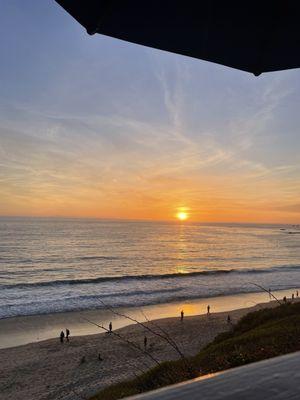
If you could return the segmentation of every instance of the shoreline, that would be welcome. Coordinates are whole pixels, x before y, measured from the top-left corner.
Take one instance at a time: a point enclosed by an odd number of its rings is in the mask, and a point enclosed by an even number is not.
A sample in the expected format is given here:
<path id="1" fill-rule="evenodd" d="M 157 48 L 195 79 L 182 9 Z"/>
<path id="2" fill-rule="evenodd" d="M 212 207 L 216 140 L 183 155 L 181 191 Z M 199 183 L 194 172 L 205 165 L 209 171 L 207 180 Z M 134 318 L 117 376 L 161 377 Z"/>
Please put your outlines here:
<path id="1" fill-rule="evenodd" d="M 76 397 L 88 398 L 103 388 L 115 383 L 130 379 L 156 365 L 145 353 L 137 348 L 143 349 L 143 340 L 146 334 L 148 341 L 147 353 L 160 362 L 179 359 L 179 355 L 164 339 L 153 334 L 140 325 L 132 324 L 121 328 L 117 332 L 123 339 L 111 334 L 98 334 L 71 337 L 69 342 L 60 343 L 58 338 L 50 339 L 29 344 L 0 350 L 0 393 L 8 400 L 58 400 L 72 400 Z M 179 316 L 156 319 L 155 324 L 151 324 L 152 329 L 162 329 L 170 335 L 186 356 L 194 355 L 210 342 L 220 333 L 230 330 L 232 325 L 227 322 L 228 311 L 215 312 L 210 302 L 212 315 L 203 315 L 185 316 L 181 323 Z M 248 307 L 236 308 L 230 312 L 231 322 L 235 323 L 243 316 L 252 311 L 267 307 L 275 307 L 278 303 L 274 300 Z M 135 344 L 135 348 L 129 345 L 127 341 Z M 101 361 L 97 358 L 101 353 Z"/>
<path id="2" fill-rule="evenodd" d="M 70 329 L 72 337 L 99 334 L 99 328 L 88 323 L 84 318 L 87 318 L 95 322 L 108 326 L 109 322 L 112 321 L 114 330 L 133 324 L 131 320 L 115 315 L 107 309 L 92 309 L 80 311 L 71 311 L 55 313 L 33 315 L 12 317 L 0 319 L 0 349 L 9 348 L 39 342 L 53 338 L 58 337 L 61 330 Z M 127 315 L 142 322 L 146 320 L 143 313 L 151 320 L 178 317 L 183 308 L 186 317 L 206 314 L 206 308 L 209 303 L 211 307 L 212 312 L 216 313 L 247 308 L 259 303 L 264 303 L 270 301 L 268 293 L 264 292 L 252 292 L 231 295 L 202 298 L 190 300 L 156 304 L 141 307 L 137 306 L 116 308 L 117 311 Z M 295 292 L 297 288 L 273 291 L 272 293 L 281 300 L 284 296 L 291 297 L 291 293 Z"/>

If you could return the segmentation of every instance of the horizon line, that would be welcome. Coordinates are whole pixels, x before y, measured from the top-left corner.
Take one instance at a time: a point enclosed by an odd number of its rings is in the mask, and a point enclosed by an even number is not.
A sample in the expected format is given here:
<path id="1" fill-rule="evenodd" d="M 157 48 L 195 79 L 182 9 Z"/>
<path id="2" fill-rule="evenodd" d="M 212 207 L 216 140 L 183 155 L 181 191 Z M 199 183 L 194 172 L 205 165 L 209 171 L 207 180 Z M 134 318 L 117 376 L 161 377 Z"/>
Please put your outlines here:
<path id="1" fill-rule="evenodd" d="M 180 221 L 177 219 L 151 219 L 143 218 L 145 219 L 137 218 L 138 219 L 115 217 L 108 217 L 74 216 L 52 216 L 24 215 L 0 215 L 0 220 L 5 218 L 10 219 L 15 219 L 19 218 L 26 219 L 64 219 L 91 220 L 95 220 L 123 222 L 142 222 L 165 223 L 175 223 L 183 225 L 191 224 L 216 225 L 223 225 L 227 224 L 236 225 L 287 225 L 293 226 L 294 225 L 300 225 L 300 222 L 290 223 L 292 222 L 266 222 L 232 221 L 197 221 L 189 219 L 190 220 Z"/>

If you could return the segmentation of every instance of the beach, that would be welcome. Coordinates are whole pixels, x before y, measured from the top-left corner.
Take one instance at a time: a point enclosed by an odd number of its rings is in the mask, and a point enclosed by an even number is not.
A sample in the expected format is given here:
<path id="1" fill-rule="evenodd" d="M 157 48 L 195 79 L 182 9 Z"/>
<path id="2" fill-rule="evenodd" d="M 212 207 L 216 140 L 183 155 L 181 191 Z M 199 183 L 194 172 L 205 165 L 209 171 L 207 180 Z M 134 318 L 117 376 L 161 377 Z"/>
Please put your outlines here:
<path id="1" fill-rule="evenodd" d="M 176 359 L 180 355 L 164 340 L 151 334 L 126 316 L 143 323 L 148 319 L 156 322 L 174 338 L 185 355 L 193 355 L 219 333 L 232 327 L 226 320 L 229 312 L 233 323 L 259 303 L 272 306 L 268 292 L 261 290 L 259 286 L 270 289 L 277 298 L 289 297 L 299 289 L 300 266 L 299 236 L 295 227 L 276 225 L 252 225 L 234 224 L 206 225 L 195 223 L 145 222 L 51 218 L 0 218 L 0 241 L 2 245 L 0 261 L 0 398 L 4 400 L 45 400 L 86 398 L 107 385 L 133 377 L 150 368 L 158 361 Z M 99 327 L 86 320 L 107 327 L 112 322 L 113 331 L 121 335 L 123 340 L 112 334 L 105 334 Z M 71 331 L 70 342 L 61 344 L 59 340 L 60 331 Z M 145 332 L 148 340 L 146 355 L 135 346 L 143 347 Z M 184 310 L 184 322 L 180 322 L 180 311 Z M 211 317 L 206 316 L 208 304 L 211 308 Z M 126 340 L 133 343 L 130 348 Z"/>
<path id="2" fill-rule="evenodd" d="M 105 333 L 98 327 L 98 334 L 79 336 L 71 336 L 70 342 L 60 343 L 59 337 L 15 347 L 0 349 L 0 398 L 4 400 L 41 400 L 87 398 L 99 390 L 111 384 L 131 378 L 147 370 L 157 363 L 153 360 L 162 361 L 178 359 L 179 355 L 164 339 L 155 335 L 142 326 L 134 323 L 114 331 L 121 339 L 114 334 Z M 174 339 L 186 357 L 195 354 L 218 334 L 227 330 L 233 326 L 226 321 L 229 313 L 233 324 L 237 322 L 241 317 L 249 312 L 265 307 L 272 307 L 277 305 L 277 301 L 269 301 L 254 306 L 219 312 L 214 311 L 213 302 L 210 302 L 212 314 L 208 316 L 204 314 L 191 316 L 185 316 L 182 322 L 179 317 L 161 318 L 151 322 L 146 322 L 146 326 L 158 332 L 162 329 Z M 143 350 L 143 341 L 146 334 L 148 340 L 147 349 L 152 358 L 136 348 L 137 345 Z M 267 293 L 256 294 L 262 296 L 267 299 Z M 219 298 L 219 303 L 227 303 Z M 126 341 L 133 343 L 135 347 L 127 343 Z M 98 359 L 99 353 L 102 360 Z M 97 323 L 101 322 L 93 319 Z"/>
<path id="3" fill-rule="evenodd" d="M 131 324 L 133 322 L 121 316 L 113 313 L 107 309 L 96 309 L 77 311 L 13 317 L 0 319 L 0 348 L 12 347 L 45 340 L 52 338 L 57 337 L 62 329 L 70 329 L 72 336 L 77 336 L 90 335 L 99 333 L 99 328 L 87 322 L 86 318 L 106 326 L 112 321 L 114 329 L 118 329 Z M 247 308 L 259 303 L 264 303 L 269 300 L 269 295 L 265 292 L 262 291 L 253 293 L 243 293 L 232 295 L 203 298 L 158 304 L 141 307 L 117 307 L 118 311 L 140 321 L 145 321 L 145 315 L 150 320 L 174 317 L 178 317 L 183 308 L 186 316 L 192 316 L 206 314 L 208 304 L 211 305 L 213 312 L 223 312 L 235 309 Z M 273 291 L 274 295 L 281 299 L 284 296 L 291 297 L 291 292 L 296 292 L 297 288 L 283 290 Z"/>

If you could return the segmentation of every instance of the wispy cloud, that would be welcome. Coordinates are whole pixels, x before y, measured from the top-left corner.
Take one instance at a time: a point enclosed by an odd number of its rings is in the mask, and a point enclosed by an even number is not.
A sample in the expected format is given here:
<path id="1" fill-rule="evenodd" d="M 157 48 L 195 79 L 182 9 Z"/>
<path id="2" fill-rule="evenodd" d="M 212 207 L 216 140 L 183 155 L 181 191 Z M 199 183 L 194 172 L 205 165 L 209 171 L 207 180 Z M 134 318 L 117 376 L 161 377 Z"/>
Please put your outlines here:
<path id="1" fill-rule="evenodd" d="M 14 53 L 7 51 L 5 62 L 0 65 L 1 76 L 0 113 L 0 214 L 79 215 L 162 219 L 173 217 L 176 208 L 184 205 L 195 219 L 208 220 L 290 220 L 297 214 L 300 191 L 299 160 L 294 144 L 295 135 L 286 111 L 295 106 L 299 83 L 296 74 L 288 72 L 266 75 L 256 79 L 249 75 L 201 61 L 131 45 L 108 38 L 88 39 L 70 25 L 66 26 L 57 16 L 50 13 L 49 18 L 58 21 L 60 43 L 51 35 L 41 38 L 28 29 L 28 38 L 16 31 L 18 39 Z M 14 54 L 20 52 L 33 40 L 36 48 L 30 50 L 35 62 L 28 59 L 15 64 Z M 20 3 L 18 9 L 27 15 L 23 23 L 32 23 L 25 6 Z M 300 115 L 293 115 L 294 120 L 300 122 Z M 2 44 L 9 47 L 2 36 Z M 48 48 L 47 54 L 42 53 L 43 48 Z"/>

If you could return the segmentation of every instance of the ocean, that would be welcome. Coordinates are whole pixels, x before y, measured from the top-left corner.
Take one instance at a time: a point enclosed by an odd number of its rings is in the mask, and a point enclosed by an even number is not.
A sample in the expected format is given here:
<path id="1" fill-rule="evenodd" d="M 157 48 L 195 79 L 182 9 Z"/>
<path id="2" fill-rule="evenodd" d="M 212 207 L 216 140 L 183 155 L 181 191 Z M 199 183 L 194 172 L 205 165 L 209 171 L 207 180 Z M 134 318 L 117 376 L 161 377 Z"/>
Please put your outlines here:
<path id="1" fill-rule="evenodd" d="M 300 226 L 286 225 L 203 224 L 199 223 L 114 221 L 89 219 L 36 218 L 0 218 L 0 318 L 96 308 L 139 306 L 260 291 L 256 285 L 277 290 L 300 287 Z"/>

